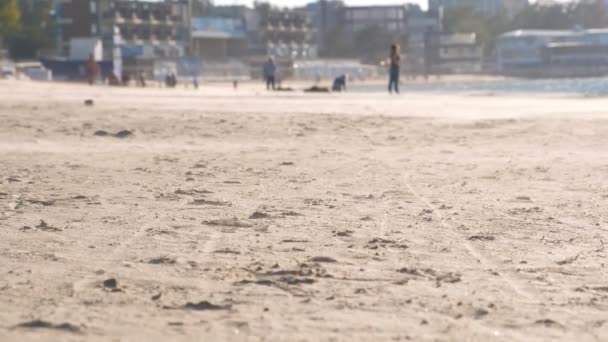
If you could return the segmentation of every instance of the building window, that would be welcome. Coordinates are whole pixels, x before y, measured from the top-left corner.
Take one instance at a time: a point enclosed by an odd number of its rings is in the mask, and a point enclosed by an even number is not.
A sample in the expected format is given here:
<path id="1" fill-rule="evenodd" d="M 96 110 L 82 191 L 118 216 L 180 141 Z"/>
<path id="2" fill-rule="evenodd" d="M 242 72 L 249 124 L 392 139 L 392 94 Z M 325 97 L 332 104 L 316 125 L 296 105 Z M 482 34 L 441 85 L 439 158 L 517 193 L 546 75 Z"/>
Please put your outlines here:
<path id="1" fill-rule="evenodd" d="M 97 28 L 96 24 L 92 24 L 91 27 L 91 34 L 96 35 L 97 33 Z"/>
<path id="2" fill-rule="evenodd" d="M 96 2 L 97 1 L 93 0 L 91 1 L 90 2 L 90 10 L 91 14 L 96 14 L 97 10 L 96 6 Z"/>

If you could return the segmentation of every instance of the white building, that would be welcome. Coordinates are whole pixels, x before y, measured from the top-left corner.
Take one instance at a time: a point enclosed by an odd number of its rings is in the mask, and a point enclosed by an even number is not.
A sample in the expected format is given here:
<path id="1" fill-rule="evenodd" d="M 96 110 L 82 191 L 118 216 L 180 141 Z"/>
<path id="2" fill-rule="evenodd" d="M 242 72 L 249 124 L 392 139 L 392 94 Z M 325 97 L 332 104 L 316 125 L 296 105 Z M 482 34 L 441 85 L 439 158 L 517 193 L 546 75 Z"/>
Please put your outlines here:
<path id="1" fill-rule="evenodd" d="M 560 43 L 579 40 L 581 36 L 581 32 L 553 30 L 519 30 L 503 34 L 499 37 L 496 45 L 497 61 L 497 66 L 499 71 L 503 71 L 507 68 L 512 67 L 541 65 L 543 62 L 543 51 L 547 44 L 558 42 Z"/>
<path id="2" fill-rule="evenodd" d="M 502 73 L 517 76 L 526 76 L 535 75 L 540 77 L 549 76 L 555 77 L 564 76 L 599 76 L 608 72 L 608 29 L 596 29 L 592 30 L 555 31 L 522 30 L 506 33 L 499 37 L 496 45 L 498 70 Z"/>
<path id="3" fill-rule="evenodd" d="M 528 6 L 528 0 L 429 0 L 429 9 L 436 10 L 440 8 L 448 9 L 457 8 L 469 8 L 486 16 L 494 16 L 501 13 L 505 13 L 508 17 L 512 17 L 527 6 Z"/>
<path id="4" fill-rule="evenodd" d="M 440 39 L 439 54 L 440 68 L 443 73 L 478 73 L 482 71 L 483 48 L 477 42 L 476 33 L 459 33 L 457 34 L 441 34 Z"/>

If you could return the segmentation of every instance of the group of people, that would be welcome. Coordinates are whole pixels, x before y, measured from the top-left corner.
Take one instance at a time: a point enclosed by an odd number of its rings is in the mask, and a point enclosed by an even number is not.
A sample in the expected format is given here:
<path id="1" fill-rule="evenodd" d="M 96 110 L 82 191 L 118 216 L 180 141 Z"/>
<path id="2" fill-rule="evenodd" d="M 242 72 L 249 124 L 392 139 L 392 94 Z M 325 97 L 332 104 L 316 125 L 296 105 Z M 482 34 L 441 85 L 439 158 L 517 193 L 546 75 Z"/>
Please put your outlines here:
<path id="1" fill-rule="evenodd" d="M 95 84 L 99 79 L 101 75 L 101 71 L 99 65 L 95 59 L 94 55 L 90 54 L 88 59 L 86 63 L 86 68 L 87 80 L 90 85 Z M 131 82 L 131 75 L 125 71 L 123 71 L 122 75 L 119 76 L 113 72 L 108 75 L 107 80 L 108 84 L 112 86 L 116 86 L 127 85 Z M 139 74 L 136 78 L 136 82 L 138 86 L 142 87 L 146 87 L 146 81 L 145 77 L 143 73 L 139 73 Z M 175 85 L 176 83 L 175 76 L 172 77 L 174 78 L 169 81 L 175 81 Z"/>
<path id="2" fill-rule="evenodd" d="M 399 93 L 400 71 L 401 56 L 399 47 L 396 43 L 390 46 L 389 63 L 389 80 L 388 89 L 389 93 Z M 263 75 L 266 85 L 267 90 L 276 90 L 277 80 L 277 66 L 274 58 L 270 56 L 263 66 Z M 90 85 L 94 84 L 100 73 L 99 66 L 91 53 L 87 62 L 87 78 Z M 346 90 L 346 86 L 348 75 L 343 74 L 336 77 L 332 85 L 332 91 L 340 92 Z M 166 75 L 165 82 L 166 87 L 175 87 L 177 83 L 177 79 L 174 73 Z M 119 82 L 115 75 L 111 75 L 110 80 L 110 84 L 118 84 Z M 145 87 L 145 81 L 141 75 L 139 80 Z M 198 87 L 198 80 L 193 81 L 196 89 Z"/>
<path id="3" fill-rule="evenodd" d="M 389 59 L 389 79 L 388 90 L 390 94 L 394 93 L 399 94 L 401 55 L 399 45 L 394 44 L 390 46 Z M 263 66 L 263 76 L 267 90 L 276 90 L 277 72 L 277 66 L 274 58 L 270 56 Z M 348 75 L 342 74 L 335 78 L 332 85 L 332 91 L 337 92 L 345 91 Z"/>

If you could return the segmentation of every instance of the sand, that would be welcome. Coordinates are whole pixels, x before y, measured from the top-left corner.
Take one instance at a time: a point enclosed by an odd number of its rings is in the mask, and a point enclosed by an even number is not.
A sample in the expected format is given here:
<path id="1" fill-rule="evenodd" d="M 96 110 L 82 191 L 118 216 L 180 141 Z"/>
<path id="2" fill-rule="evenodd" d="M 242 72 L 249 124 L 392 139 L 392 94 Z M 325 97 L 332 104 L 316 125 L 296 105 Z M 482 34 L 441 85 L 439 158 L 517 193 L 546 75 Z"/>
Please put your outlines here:
<path id="1" fill-rule="evenodd" d="M 0 86 L 0 341 L 602 341 L 608 340 L 608 182 L 608 99 L 559 97 L 404 94 L 397 98 L 382 94 L 269 94 L 248 85 L 236 91 L 220 86 L 191 89 L 126 89 L 3 81 Z"/>

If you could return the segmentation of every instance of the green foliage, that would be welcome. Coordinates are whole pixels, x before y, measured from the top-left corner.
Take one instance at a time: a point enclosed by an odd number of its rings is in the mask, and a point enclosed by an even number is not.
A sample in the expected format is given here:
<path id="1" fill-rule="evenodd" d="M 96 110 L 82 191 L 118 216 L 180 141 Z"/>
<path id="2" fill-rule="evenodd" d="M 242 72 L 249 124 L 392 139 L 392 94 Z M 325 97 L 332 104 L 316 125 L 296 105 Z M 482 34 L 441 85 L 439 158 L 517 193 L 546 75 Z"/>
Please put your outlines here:
<path id="1" fill-rule="evenodd" d="M 361 59 L 364 63 L 377 64 L 387 59 L 389 54 L 388 48 L 392 44 L 399 44 L 404 50 L 407 46 L 407 35 L 391 33 L 378 26 L 371 26 L 355 33 L 354 38 L 342 28 L 339 27 L 326 33 L 326 41 L 330 43 L 320 53 L 321 57 L 336 58 L 347 57 Z"/>
<path id="2" fill-rule="evenodd" d="M 404 47 L 406 46 L 407 40 L 406 36 L 402 35 L 389 33 L 382 28 L 377 26 L 371 26 L 356 33 L 354 39 L 354 49 L 355 55 L 360 57 L 363 62 L 374 64 L 377 64 L 387 59 L 389 54 L 388 47 L 392 44 L 398 44 Z"/>
<path id="3" fill-rule="evenodd" d="M 323 50 L 319 51 L 320 56 L 330 58 L 353 57 L 354 55 L 352 44 L 349 44 L 349 36 L 343 27 L 338 27 L 325 33 L 325 41 L 327 42 L 323 48 Z"/>
<path id="4" fill-rule="evenodd" d="M 199 17 L 211 15 L 210 14 L 213 7 L 213 1 L 211 0 L 192 0 L 191 4 L 192 8 L 192 15 L 195 17 Z"/>
<path id="5" fill-rule="evenodd" d="M 571 29 L 577 26 L 588 28 L 598 28 L 608 26 L 608 12 L 604 4 L 599 1 L 593 2 L 581 2 L 562 5 L 558 4 L 547 6 L 535 5 L 527 7 L 514 18 L 511 26 L 523 29 L 560 29 L 564 30 Z"/>
<path id="6" fill-rule="evenodd" d="M 0 38 L 9 34 L 15 32 L 19 30 L 20 26 L 21 15 L 17 0 L 0 0 Z"/>
<path id="7" fill-rule="evenodd" d="M 18 59 L 33 59 L 38 57 L 40 50 L 52 48 L 55 43 L 55 24 L 54 19 L 51 14 L 53 7 L 53 0 L 19 0 L 19 8 L 21 15 L 21 29 L 8 35 L 6 40 L 11 58 Z"/>

